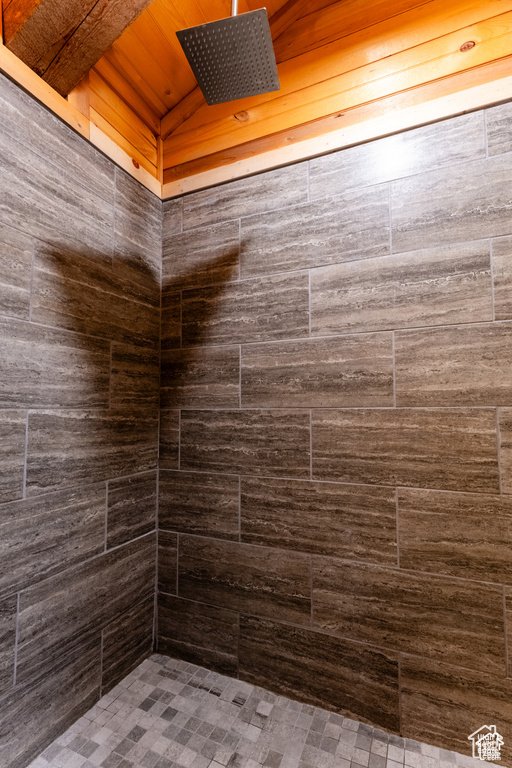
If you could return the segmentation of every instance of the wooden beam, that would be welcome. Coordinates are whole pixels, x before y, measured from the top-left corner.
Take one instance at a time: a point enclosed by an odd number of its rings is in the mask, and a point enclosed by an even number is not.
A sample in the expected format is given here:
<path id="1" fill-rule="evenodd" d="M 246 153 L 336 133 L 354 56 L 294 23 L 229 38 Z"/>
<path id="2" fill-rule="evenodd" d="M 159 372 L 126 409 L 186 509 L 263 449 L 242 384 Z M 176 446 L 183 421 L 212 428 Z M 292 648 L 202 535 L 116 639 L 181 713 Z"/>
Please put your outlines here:
<path id="1" fill-rule="evenodd" d="M 197 86 L 162 118 L 160 136 L 164 140 L 172 134 L 176 129 L 190 118 L 205 102 L 200 88 Z M 335 0 L 288 0 L 282 8 L 274 14 L 269 21 L 272 39 L 276 38 L 291 26 L 305 11 L 313 6 L 317 10 L 337 1 Z"/>
<path id="2" fill-rule="evenodd" d="M 162 199 L 166 199 L 307 159 L 344 148 L 489 106 L 512 98 L 512 56 L 500 61 L 423 86 L 414 91 L 380 100 L 343 115 L 336 116 L 340 125 L 337 129 L 314 138 L 304 139 L 298 133 L 296 142 L 285 142 L 257 155 L 250 151 L 245 159 L 235 158 L 233 162 L 176 180 L 169 180 L 169 170 L 164 175 Z"/>
<path id="3" fill-rule="evenodd" d="M 62 95 L 67 95 L 120 35 L 149 4 L 152 0 L 28 0 L 32 7 L 20 26 L 16 29 L 14 24 L 8 30 L 7 44 L 10 50 Z M 16 13 L 27 4 L 27 0 L 12 0 L 8 8 L 8 19 L 14 18 Z"/>
<path id="4" fill-rule="evenodd" d="M 3 13 L 4 43 L 7 44 L 20 29 L 35 9 L 41 0 L 4 0 L 3 5 Z"/>

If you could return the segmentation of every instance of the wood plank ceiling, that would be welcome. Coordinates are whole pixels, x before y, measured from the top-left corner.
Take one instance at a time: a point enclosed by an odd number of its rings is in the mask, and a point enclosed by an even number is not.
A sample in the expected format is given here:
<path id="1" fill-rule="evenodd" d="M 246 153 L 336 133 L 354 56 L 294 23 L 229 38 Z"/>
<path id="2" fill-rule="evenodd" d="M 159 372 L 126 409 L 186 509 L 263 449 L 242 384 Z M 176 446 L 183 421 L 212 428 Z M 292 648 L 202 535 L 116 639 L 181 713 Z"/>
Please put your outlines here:
<path id="1" fill-rule="evenodd" d="M 486 83 L 512 72 L 512 0 L 294 0 L 266 0 L 281 84 L 281 91 L 211 107 L 206 105 L 174 32 L 179 29 L 229 16 L 231 0 L 30 0 L 3 0 L 4 44 L 62 94 L 141 166 L 165 184 L 307 139 L 324 135 L 355 119 L 359 109 L 377 113 L 435 95 L 449 95 L 473 83 Z M 239 13 L 260 7 L 260 0 L 240 0 Z"/>

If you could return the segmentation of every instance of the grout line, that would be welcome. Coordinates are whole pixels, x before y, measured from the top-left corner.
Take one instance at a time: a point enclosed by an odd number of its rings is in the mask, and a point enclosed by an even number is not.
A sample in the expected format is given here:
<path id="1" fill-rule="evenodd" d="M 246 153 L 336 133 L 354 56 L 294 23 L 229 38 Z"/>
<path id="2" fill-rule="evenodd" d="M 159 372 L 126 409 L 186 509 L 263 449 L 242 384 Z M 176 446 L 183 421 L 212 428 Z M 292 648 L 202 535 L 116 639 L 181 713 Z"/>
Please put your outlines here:
<path id="1" fill-rule="evenodd" d="M 16 613 L 15 634 L 14 657 L 13 684 L 14 688 L 16 686 L 17 678 L 17 667 L 18 655 L 19 633 L 19 627 L 20 605 L 20 592 L 17 593 Z"/>
<path id="2" fill-rule="evenodd" d="M 504 628 L 505 650 L 505 663 L 506 677 L 512 676 L 512 669 L 509 660 L 509 646 L 507 614 L 506 596 L 506 588 L 504 584 L 502 588 L 503 592 L 503 602 Z"/>
<path id="3" fill-rule="evenodd" d="M 398 488 L 395 488 L 395 498 L 396 520 L 396 549 L 397 563 L 397 567 L 400 568 L 400 550 L 399 546 L 400 538 L 399 533 L 400 529 L 399 524 L 399 507 Z"/>
<path id="4" fill-rule="evenodd" d="M 23 473 L 22 490 L 22 499 L 27 499 L 27 474 L 28 452 L 29 426 L 29 413 L 28 409 L 26 413 L 25 434 L 24 459 Z"/>
<path id="5" fill-rule="evenodd" d="M 106 489 L 105 497 L 106 495 L 105 510 L 105 521 L 104 542 L 104 552 L 108 552 L 108 513 L 109 491 L 109 482 L 107 479 L 106 484 Z"/>

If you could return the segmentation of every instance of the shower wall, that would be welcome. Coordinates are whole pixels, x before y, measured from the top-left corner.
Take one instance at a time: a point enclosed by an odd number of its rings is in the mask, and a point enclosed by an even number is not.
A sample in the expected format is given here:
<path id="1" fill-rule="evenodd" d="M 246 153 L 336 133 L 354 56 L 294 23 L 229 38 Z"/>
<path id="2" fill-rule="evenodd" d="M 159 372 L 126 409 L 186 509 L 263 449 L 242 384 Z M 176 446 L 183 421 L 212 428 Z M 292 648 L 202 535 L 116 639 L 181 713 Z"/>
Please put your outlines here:
<path id="1" fill-rule="evenodd" d="M 0 767 L 21 768 L 152 650 L 156 539 L 155 530 L 158 402 L 161 229 L 161 203 L 7 79 L 0 77 L 0 676 Z"/>
<path id="2" fill-rule="evenodd" d="M 512 627 L 512 104 L 506 104 L 164 203 L 159 516 L 159 649 L 296 698 L 341 711 L 409 737 L 470 753 L 469 734 L 491 721 L 505 738 L 505 756 L 512 765 L 512 662 L 507 634 Z"/>

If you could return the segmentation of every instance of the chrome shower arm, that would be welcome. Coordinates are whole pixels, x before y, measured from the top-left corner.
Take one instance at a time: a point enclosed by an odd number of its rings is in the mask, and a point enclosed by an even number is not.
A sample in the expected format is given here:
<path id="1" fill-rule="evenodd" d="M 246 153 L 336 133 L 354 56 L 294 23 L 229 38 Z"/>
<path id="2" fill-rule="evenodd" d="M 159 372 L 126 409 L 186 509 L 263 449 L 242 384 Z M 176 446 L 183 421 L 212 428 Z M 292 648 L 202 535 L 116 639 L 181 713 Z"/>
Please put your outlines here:
<path id="1" fill-rule="evenodd" d="M 232 16 L 236 16 L 238 12 L 238 0 L 232 0 L 232 9 L 231 14 Z"/>

